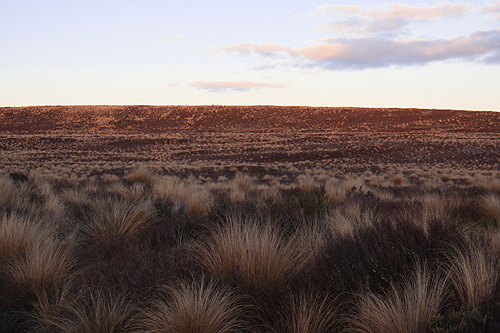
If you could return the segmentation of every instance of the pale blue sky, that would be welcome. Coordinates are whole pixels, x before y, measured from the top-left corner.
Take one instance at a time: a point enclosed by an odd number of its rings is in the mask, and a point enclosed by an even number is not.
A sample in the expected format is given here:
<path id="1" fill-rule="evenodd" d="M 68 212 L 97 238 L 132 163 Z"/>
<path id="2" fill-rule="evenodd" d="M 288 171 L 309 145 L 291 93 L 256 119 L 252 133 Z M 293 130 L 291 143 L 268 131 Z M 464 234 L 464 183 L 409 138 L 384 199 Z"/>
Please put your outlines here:
<path id="1" fill-rule="evenodd" d="M 58 1 L 0 0 L 0 105 L 125 104 L 255 104 L 442 108 L 500 110 L 500 2 L 423 1 L 406 3 L 370 1 L 331 2 L 325 1 L 268 1 L 116 0 Z"/>

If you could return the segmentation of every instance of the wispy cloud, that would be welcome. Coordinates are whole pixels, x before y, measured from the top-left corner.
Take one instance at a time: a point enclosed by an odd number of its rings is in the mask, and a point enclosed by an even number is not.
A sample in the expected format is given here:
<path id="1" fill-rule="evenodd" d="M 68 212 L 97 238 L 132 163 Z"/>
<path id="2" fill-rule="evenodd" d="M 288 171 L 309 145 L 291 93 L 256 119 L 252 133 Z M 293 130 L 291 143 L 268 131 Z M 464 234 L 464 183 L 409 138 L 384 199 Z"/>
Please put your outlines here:
<path id="1" fill-rule="evenodd" d="M 490 5 L 489 5 L 484 8 L 484 12 L 487 14 L 492 16 L 496 18 L 500 18 L 500 2 L 497 2 L 497 3 Z"/>
<path id="2" fill-rule="evenodd" d="M 198 81 L 190 83 L 190 86 L 206 90 L 213 92 L 217 92 L 229 90 L 236 91 L 247 91 L 256 89 L 269 88 L 283 88 L 287 86 L 287 85 L 279 83 L 255 82 L 253 81 Z"/>
<path id="3" fill-rule="evenodd" d="M 294 48 L 272 44 L 259 45 L 248 43 L 222 48 L 225 52 L 254 53 L 266 56 L 275 55 L 285 55 L 299 61 L 299 66 L 339 70 L 344 69 L 359 69 L 394 66 L 421 65 L 431 62 L 449 60 L 477 61 L 489 63 L 499 63 L 500 51 L 500 29 L 478 32 L 469 35 L 451 39 L 436 39 L 432 40 L 410 39 L 391 39 L 380 37 L 374 37 L 347 39 L 330 39 L 323 43 L 303 48 Z"/>
<path id="4" fill-rule="evenodd" d="M 311 14 L 316 15 L 327 15 L 332 17 L 333 22 L 320 27 L 321 30 L 329 32 L 348 33 L 356 35 L 361 35 L 383 33 L 388 33 L 397 34 L 403 32 L 405 27 L 411 23 L 447 18 L 465 14 L 473 9 L 472 5 L 464 4 L 451 4 L 447 3 L 433 6 L 410 6 L 398 3 L 375 6 L 371 6 L 367 7 L 326 4 L 319 7 Z"/>

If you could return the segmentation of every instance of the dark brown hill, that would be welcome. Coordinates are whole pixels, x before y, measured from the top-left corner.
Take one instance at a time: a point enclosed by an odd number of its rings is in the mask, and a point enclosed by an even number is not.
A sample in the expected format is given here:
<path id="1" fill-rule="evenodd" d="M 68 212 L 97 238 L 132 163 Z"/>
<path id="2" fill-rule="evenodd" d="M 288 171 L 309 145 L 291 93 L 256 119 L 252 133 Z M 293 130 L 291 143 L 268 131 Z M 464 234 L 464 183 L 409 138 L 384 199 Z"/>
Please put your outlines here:
<path id="1" fill-rule="evenodd" d="M 423 131 L 462 132 L 500 132 L 500 112 L 416 109 L 328 107 L 241 106 L 212 106 L 55 106 L 9 107 L 0 108 L 0 132 L 27 132 L 36 133 L 49 131 L 76 132 L 92 130 L 108 130 L 121 132 L 220 131 L 275 131 L 284 132 L 307 131 L 349 131 L 378 132 Z"/>

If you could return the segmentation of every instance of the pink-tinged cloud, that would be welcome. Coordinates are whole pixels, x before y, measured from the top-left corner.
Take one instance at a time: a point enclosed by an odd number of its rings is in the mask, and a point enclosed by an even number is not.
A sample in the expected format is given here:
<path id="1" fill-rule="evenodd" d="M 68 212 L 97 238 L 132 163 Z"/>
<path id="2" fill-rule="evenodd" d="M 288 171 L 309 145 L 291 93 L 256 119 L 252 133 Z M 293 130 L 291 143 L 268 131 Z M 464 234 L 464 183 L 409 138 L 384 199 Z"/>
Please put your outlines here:
<path id="1" fill-rule="evenodd" d="M 283 88 L 287 86 L 285 84 L 277 83 L 256 82 L 252 81 L 198 81 L 190 83 L 190 86 L 206 90 L 213 92 L 217 92 L 226 90 L 241 91 L 247 91 L 255 89 L 270 88 Z"/>
<path id="2" fill-rule="evenodd" d="M 500 29 L 479 32 L 466 36 L 450 39 L 423 40 L 415 39 L 397 40 L 377 37 L 349 39 L 331 39 L 325 43 L 303 48 L 291 48 L 287 46 L 276 46 L 274 53 L 288 56 L 292 58 L 302 66 L 337 70 L 348 69 L 360 69 L 382 67 L 423 65 L 431 62 L 448 60 L 477 61 L 487 63 L 500 63 Z M 230 52 L 246 53 L 251 52 L 268 56 L 270 50 L 265 46 L 261 47 L 255 44 L 241 44 L 234 47 L 225 48 Z"/>
<path id="3" fill-rule="evenodd" d="M 470 5 L 464 4 L 445 4 L 433 6 L 409 6 L 398 3 L 398 4 L 365 7 L 355 6 L 331 5 L 322 5 L 312 14 L 326 14 L 340 19 L 340 20 L 322 27 L 320 30 L 336 32 L 349 32 L 353 34 L 364 35 L 372 33 L 389 32 L 396 33 L 401 32 L 402 28 L 411 23 L 442 18 L 452 17 L 464 14 L 474 8 Z"/>
<path id="4" fill-rule="evenodd" d="M 491 15 L 496 18 L 500 18 L 500 2 L 498 2 L 498 3 L 487 6 L 484 8 L 484 12 L 487 14 Z"/>
<path id="5" fill-rule="evenodd" d="M 289 52 L 291 49 L 288 47 L 283 47 L 276 44 L 266 44 L 260 45 L 252 43 L 243 43 L 233 46 L 229 46 L 223 47 L 219 50 L 226 52 L 232 52 L 247 53 L 256 52 L 265 55 L 271 55 L 277 52 L 282 52 L 280 51 Z"/>
<path id="6" fill-rule="evenodd" d="M 359 6 L 333 5 L 328 4 L 320 6 L 313 14 L 328 14 L 330 15 L 341 14 L 349 16 L 363 16 L 375 19 L 387 20 L 400 19 L 430 19 L 446 17 L 464 13 L 468 10 L 469 5 L 465 4 L 445 4 L 434 6 L 409 6 L 398 3 L 396 4 L 391 4 L 376 6 L 365 7 Z"/>

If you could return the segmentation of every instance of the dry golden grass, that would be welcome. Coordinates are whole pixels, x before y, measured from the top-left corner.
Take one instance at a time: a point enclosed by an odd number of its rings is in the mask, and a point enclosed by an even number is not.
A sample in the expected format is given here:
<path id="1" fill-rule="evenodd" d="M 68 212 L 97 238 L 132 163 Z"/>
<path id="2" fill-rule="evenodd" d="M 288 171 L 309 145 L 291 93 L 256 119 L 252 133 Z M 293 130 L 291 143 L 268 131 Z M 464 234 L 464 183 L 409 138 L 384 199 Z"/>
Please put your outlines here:
<path id="1" fill-rule="evenodd" d="M 357 332 L 385 332 L 389 333 L 406 332 L 412 332 L 417 333 L 426 331 L 429 319 L 439 311 L 443 298 L 445 287 L 443 280 L 432 276 L 425 268 L 417 268 L 414 277 L 401 288 L 393 285 L 392 289 L 384 295 L 369 293 L 359 295 L 359 299 L 355 315 L 349 320 L 351 326 L 348 331 Z"/>
<path id="2" fill-rule="evenodd" d="M 328 202 L 335 205 L 344 202 L 347 196 L 346 190 L 340 186 L 340 184 L 337 180 L 333 179 L 329 179 L 326 183 L 325 188 L 325 196 Z"/>
<path id="3" fill-rule="evenodd" d="M 5 214 L 0 217 L 0 256 L 4 256 L 6 257 L 24 255 L 32 250 L 32 248 L 45 242 L 50 242 L 54 239 L 53 231 L 49 225 L 42 225 L 35 221 L 32 218 L 13 213 L 8 215 Z"/>
<path id="4" fill-rule="evenodd" d="M 481 210 L 486 217 L 494 219 L 497 223 L 500 223 L 500 196 L 491 193 L 485 195 L 480 198 L 479 203 Z"/>
<path id="5" fill-rule="evenodd" d="M 405 178 L 403 174 L 399 173 L 390 178 L 390 182 L 391 181 L 393 185 L 398 186 L 403 185 L 405 182 Z"/>
<path id="6" fill-rule="evenodd" d="M 249 175 L 237 173 L 234 178 L 231 182 L 231 188 L 235 189 L 240 191 L 247 192 L 253 189 L 254 187 L 254 183 L 252 177 L 248 176 Z"/>
<path id="7" fill-rule="evenodd" d="M 325 218 L 325 222 L 332 234 L 338 236 L 352 236 L 359 230 L 373 226 L 373 222 L 375 218 L 373 212 L 369 209 L 362 209 L 358 203 L 352 203 L 347 206 L 345 206 L 340 209 L 336 209 L 329 213 Z"/>
<path id="8" fill-rule="evenodd" d="M 194 184 L 187 184 L 178 178 L 176 177 L 170 177 L 162 177 L 156 180 L 153 184 L 153 198 L 161 200 L 166 200 L 178 207 L 182 206 L 186 208 L 189 214 L 194 215 L 207 215 L 211 209 L 212 203 L 212 199 L 211 194 L 208 188 L 199 186 Z"/>
<path id="9" fill-rule="evenodd" d="M 317 184 L 314 178 L 310 175 L 299 175 L 296 179 L 296 181 L 300 190 L 304 192 L 311 192 L 316 188 Z"/>
<path id="10" fill-rule="evenodd" d="M 6 177 L 0 176 L 0 207 L 7 205 L 16 201 L 16 187 L 14 182 L 10 178 Z"/>
<path id="11" fill-rule="evenodd" d="M 305 293 L 293 299 L 290 313 L 283 314 L 282 320 L 286 332 L 294 333 L 325 332 L 329 332 L 333 331 L 335 326 L 339 321 L 335 314 L 335 305 L 325 299 L 311 293 Z"/>
<path id="12" fill-rule="evenodd" d="M 19 285 L 27 287 L 34 291 L 38 291 L 47 289 L 51 289 L 67 280 L 71 277 L 71 272 L 75 269 L 77 264 L 71 249 L 67 246 L 58 243 L 54 240 L 47 239 L 33 246 L 30 251 L 23 256 L 10 260 L 6 266 L 4 273 Z"/>
<path id="13" fill-rule="evenodd" d="M 135 182 L 150 183 L 153 181 L 154 177 L 152 173 L 149 169 L 144 167 L 140 167 L 140 168 L 134 170 L 129 173 L 126 178 L 131 181 Z"/>
<path id="14" fill-rule="evenodd" d="M 40 331 L 44 331 L 70 333 L 76 332 L 87 333 L 103 333 L 138 332 L 138 325 L 136 319 L 137 306 L 133 304 L 123 296 L 114 296 L 108 293 L 101 292 L 98 292 L 87 295 L 82 295 L 80 299 L 68 299 L 68 296 L 64 294 L 59 295 L 55 303 L 51 302 L 43 297 L 39 299 L 36 305 L 37 314 L 34 318 L 40 327 Z"/>
<path id="15" fill-rule="evenodd" d="M 201 264 L 212 274 L 216 276 L 223 276 L 233 274 L 241 277 L 245 282 L 250 284 L 265 281 L 277 281 L 286 279 L 303 268 L 309 263 L 314 253 L 309 246 L 303 246 L 312 240 L 307 237 L 296 235 L 287 240 L 273 222 L 266 219 L 259 220 L 255 218 L 243 221 L 242 216 L 229 215 L 225 225 L 215 228 L 210 236 L 196 245 L 197 256 Z"/>
<path id="16" fill-rule="evenodd" d="M 201 284 L 182 282 L 174 286 L 166 287 L 164 291 L 159 294 L 153 302 L 152 308 L 143 311 L 143 315 L 142 324 L 144 332 L 156 332 L 175 333 L 179 332 L 206 333 L 240 332 L 245 331 L 243 322 L 240 319 L 243 308 L 238 305 L 238 300 L 233 292 L 217 288 L 213 283 Z"/>
<path id="17" fill-rule="evenodd" d="M 469 245 L 462 249 L 455 248 L 452 252 L 448 254 L 450 261 L 448 269 L 448 276 L 459 298 L 462 305 L 466 307 L 471 308 L 477 305 L 487 298 L 491 296 L 495 290 L 498 280 L 500 271 L 497 263 L 493 257 L 484 249 L 479 246 Z"/>
<path id="18" fill-rule="evenodd" d="M 90 220 L 81 230 L 88 240 L 92 240 L 125 236 L 134 234 L 141 230 L 156 217 L 156 211 L 149 200 L 129 202 L 123 199 L 113 200 L 108 199 L 97 203 Z"/>

